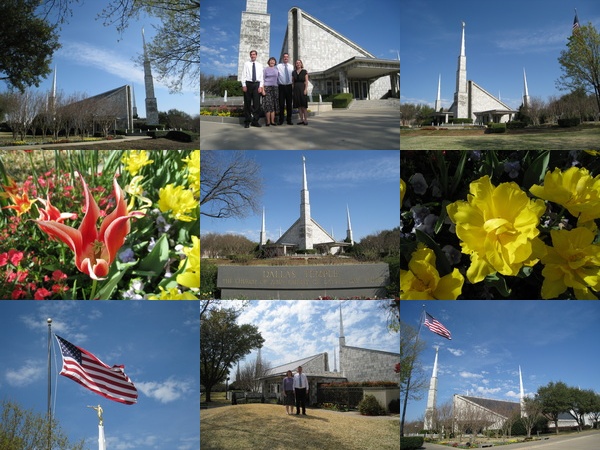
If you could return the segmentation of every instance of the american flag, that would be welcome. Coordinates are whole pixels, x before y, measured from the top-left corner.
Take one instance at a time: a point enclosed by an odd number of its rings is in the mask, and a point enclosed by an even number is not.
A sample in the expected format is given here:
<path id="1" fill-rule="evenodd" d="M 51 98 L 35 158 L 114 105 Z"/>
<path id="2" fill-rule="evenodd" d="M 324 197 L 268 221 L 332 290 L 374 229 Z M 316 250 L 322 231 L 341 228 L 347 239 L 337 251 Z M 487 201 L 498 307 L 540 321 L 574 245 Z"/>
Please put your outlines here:
<path id="1" fill-rule="evenodd" d="M 126 404 L 136 404 L 138 395 L 137 391 L 133 383 L 125 373 L 123 365 L 110 367 L 101 361 L 91 353 L 75 345 L 56 335 L 61 350 L 63 362 L 61 373 L 59 374 L 67 377 L 98 394 L 108 399 Z"/>
<path id="2" fill-rule="evenodd" d="M 429 314 L 425 313 L 426 315 L 424 325 L 430 329 L 433 332 L 445 338 L 451 340 L 451 334 L 449 330 L 435 318 Z"/>
<path id="3" fill-rule="evenodd" d="M 572 30 L 574 33 L 580 26 L 577 14 L 577 12 L 575 12 L 575 14 Z"/>

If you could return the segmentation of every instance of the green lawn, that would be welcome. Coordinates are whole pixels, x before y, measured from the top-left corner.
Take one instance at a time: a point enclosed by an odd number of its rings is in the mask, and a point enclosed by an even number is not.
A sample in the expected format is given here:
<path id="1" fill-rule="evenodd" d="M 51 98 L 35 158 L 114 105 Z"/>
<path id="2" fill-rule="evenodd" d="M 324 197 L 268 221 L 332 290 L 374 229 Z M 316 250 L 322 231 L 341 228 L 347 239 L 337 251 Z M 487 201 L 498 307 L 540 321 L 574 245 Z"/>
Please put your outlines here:
<path id="1" fill-rule="evenodd" d="M 484 134 L 480 131 L 468 132 L 460 130 L 437 131 L 401 130 L 400 137 L 400 150 L 409 150 L 431 149 L 436 150 L 486 150 L 490 149 L 497 150 L 600 150 L 600 127 L 592 127 L 590 128 L 579 128 L 571 130 L 556 130 L 542 131 L 538 133 L 492 134 Z"/>

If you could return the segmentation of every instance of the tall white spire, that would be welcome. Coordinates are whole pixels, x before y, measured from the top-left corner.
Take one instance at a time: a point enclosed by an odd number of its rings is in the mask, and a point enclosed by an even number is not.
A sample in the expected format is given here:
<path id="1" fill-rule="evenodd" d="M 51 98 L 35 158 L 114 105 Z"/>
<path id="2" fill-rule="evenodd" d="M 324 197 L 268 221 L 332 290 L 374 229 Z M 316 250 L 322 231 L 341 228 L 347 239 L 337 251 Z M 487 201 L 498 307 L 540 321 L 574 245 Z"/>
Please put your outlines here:
<path id="1" fill-rule="evenodd" d="M 439 112 L 441 108 L 441 74 L 439 74 L 438 84 L 437 95 L 435 103 L 435 108 L 434 106 L 435 112 Z"/>
<path id="2" fill-rule="evenodd" d="M 426 409 L 425 413 L 424 428 L 426 430 L 430 430 L 434 428 L 433 420 L 434 412 L 436 407 L 437 385 L 438 358 L 439 347 L 436 347 L 436 352 L 433 369 L 429 390 Z"/>
<path id="3" fill-rule="evenodd" d="M 344 334 L 343 325 L 342 313 L 341 302 L 340 304 L 339 310 L 340 316 L 340 337 L 339 335 L 340 346 L 345 346 L 345 338 Z"/>
<path id="4" fill-rule="evenodd" d="M 520 403 L 521 417 L 523 417 L 527 414 L 525 414 L 524 393 L 523 383 L 521 369 L 520 364 L 519 366 L 519 370 L 520 390 L 520 395 L 519 393 Z"/>
<path id="5" fill-rule="evenodd" d="M 260 235 L 260 247 L 264 246 L 266 243 L 266 234 L 265 215 L 265 208 L 263 207 L 262 221 L 262 225 Z"/>
<path id="6" fill-rule="evenodd" d="M 523 105 L 526 109 L 530 104 L 530 97 L 528 92 L 528 88 L 526 76 L 525 68 L 523 68 L 524 92 L 523 99 Z"/>
<path id="7" fill-rule="evenodd" d="M 454 98 L 454 106 L 453 110 L 455 118 L 470 118 L 468 95 L 468 86 L 466 66 L 465 35 L 465 23 L 463 20 L 462 25 L 461 48 L 458 58 L 458 64 L 456 78 L 456 88 Z"/>
<path id="8" fill-rule="evenodd" d="M 353 236 L 350 218 L 349 209 L 348 204 L 347 207 L 347 239 L 350 241 L 351 245 L 354 245 Z"/>
<path id="9" fill-rule="evenodd" d="M 158 125 L 159 123 L 157 104 L 157 101 L 155 96 L 152 76 L 150 59 L 148 57 L 144 30 L 142 27 L 142 32 L 144 56 L 144 63 L 143 61 L 144 73 L 145 90 L 146 122 L 147 125 Z"/>
<path id="10" fill-rule="evenodd" d="M 300 250 L 309 249 L 313 249 L 312 230 L 312 223 L 310 209 L 309 193 L 307 185 L 306 166 L 306 161 L 304 156 L 302 157 L 303 165 L 303 186 L 301 191 L 300 220 L 301 221 L 300 228 L 300 234 L 302 242 L 300 246 Z"/>

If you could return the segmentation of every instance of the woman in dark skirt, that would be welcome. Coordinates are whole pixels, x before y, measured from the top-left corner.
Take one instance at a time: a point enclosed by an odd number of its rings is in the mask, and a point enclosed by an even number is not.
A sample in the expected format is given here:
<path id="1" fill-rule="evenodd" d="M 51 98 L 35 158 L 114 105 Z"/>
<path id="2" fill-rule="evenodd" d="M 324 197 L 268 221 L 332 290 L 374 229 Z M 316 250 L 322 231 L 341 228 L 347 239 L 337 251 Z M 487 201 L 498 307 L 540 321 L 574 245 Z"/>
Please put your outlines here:
<path id="1" fill-rule="evenodd" d="M 264 70 L 264 75 L 263 106 L 265 113 L 265 118 L 266 126 L 277 125 L 275 118 L 278 111 L 279 100 L 277 79 L 278 75 L 278 69 L 275 67 L 276 63 L 276 59 L 272 56 L 268 61 L 268 65 Z"/>
<path id="2" fill-rule="evenodd" d="M 299 110 L 299 120 L 298 125 L 308 125 L 307 118 L 308 98 L 307 100 L 308 80 L 308 74 L 303 65 L 302 60 L 297 60 L 295 63 L 296 70 L 292 73 L 293 91 L 293 106 Z"/>
<path id="3" fill-rule="evenodd" d="M 294 393 L 293 384 L 294 379 L 290 370 L 288 370 L 286 374 L 286 378 L 283 379 L 282 386 L 283 398 L 283 402 L 286 408 L 286 412 L 288 415 L 293 414 L 294 407 L 295 403 L 295 397 Z"/>

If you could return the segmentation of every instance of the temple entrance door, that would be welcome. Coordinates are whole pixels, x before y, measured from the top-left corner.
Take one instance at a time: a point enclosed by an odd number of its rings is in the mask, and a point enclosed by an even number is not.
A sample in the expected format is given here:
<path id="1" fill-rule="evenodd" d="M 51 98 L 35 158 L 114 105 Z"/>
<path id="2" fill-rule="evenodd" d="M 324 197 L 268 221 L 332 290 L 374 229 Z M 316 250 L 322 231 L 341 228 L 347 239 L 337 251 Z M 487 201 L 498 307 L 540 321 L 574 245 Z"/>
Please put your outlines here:
<path id="1" fill-rule="evenodd" d="M 366 99 L 370 98 L 369 97 L 368 92 L 368 84 L 366 81 L 362 81 L 362 94 L 361 98 Z"/>
<path id="2" fill-rule="evenodd" d="M 353 81 L 352 84 L 352 92 L 354 99 L 359 99 L 361 98 L 360 93 L 360 85 L 359 81 Z"/>

